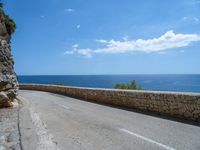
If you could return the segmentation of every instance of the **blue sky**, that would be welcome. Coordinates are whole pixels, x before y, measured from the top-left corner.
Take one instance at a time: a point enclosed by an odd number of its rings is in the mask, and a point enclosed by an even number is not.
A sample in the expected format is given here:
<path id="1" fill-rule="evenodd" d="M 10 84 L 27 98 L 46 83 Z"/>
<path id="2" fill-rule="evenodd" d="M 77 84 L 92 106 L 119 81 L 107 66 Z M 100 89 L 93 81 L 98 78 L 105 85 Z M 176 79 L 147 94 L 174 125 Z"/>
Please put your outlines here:
<path id="1" fill-rule="evenodd" d="M 60 75 L 76 74 L 80 75 L 84 74 L 180 74 L 184 73 L 187 74 L 200 73 L 200 15 L 200 0 L 100 0 L 18 0 L 16 1 L 4 1 L 6 12 L 14 19 L 17 24 L 17 29 L 12 39 L 12 54 L 14 55 L 16 72 L 20 75 Z"/>

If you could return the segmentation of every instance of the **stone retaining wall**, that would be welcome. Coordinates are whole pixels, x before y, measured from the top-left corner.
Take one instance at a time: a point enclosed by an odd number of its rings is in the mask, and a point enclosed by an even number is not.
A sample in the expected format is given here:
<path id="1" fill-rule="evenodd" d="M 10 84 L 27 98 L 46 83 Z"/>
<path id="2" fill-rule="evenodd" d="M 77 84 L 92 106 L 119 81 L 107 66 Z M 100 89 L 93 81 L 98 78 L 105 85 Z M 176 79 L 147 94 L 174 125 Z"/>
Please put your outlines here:
<path id="1" fill-rule="evenodd" d="M 164 114 L 175 117 L 184 118 L 190 120 L 197 121 L 195 122 L 200 122 L 200 93 L 188 93 L 168 92 L 148 91 L 126 90 L 105 89 L 95 88 L 88 88 L 74 87 L 64 86 L 33 84 L 22 84 L 19 89 L 26 90 L 34 90 L 50 92 L 64 95 L 82 99 L 90 101 L 104 103 L 119 106 L 127 107 L 137 109 L 144 111 L 156 112 L 160 114 Z"/>

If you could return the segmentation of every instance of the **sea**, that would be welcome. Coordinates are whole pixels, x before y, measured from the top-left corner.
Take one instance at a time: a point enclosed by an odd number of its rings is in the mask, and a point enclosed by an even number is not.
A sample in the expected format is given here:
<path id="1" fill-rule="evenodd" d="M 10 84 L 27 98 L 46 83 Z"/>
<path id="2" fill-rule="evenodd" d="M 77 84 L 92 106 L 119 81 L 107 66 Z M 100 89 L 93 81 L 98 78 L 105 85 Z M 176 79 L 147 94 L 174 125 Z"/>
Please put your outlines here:
<path id="1" fill-rule="evenodd" d="M 34 75 L 18 76 L 19 83 L 28 83 L 49 84 L 62 84 L 70 86 L 86 87 L 99 88 L 114 88 L 117 83 L 130 83 L 132 80 L 136 80 L 137 84 L 141 86 L 144 90 L 166 91 L 192 92 L 195 92 L 200 93 L 200 74 L 185 74 L 171 75 L 173 74 L 167 75 L 168 74 L 162 75 L 147 75 L 141 74 L 143 75 Z"/>

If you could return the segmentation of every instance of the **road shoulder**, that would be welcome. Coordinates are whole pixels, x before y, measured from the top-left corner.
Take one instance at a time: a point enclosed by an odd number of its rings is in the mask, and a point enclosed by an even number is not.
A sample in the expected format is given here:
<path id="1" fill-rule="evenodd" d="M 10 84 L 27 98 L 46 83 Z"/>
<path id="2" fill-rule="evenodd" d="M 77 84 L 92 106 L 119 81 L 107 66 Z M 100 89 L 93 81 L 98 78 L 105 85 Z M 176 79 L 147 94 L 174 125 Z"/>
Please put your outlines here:
<path id="1" fill-rule="evenodd" d="M 21 140 L 22 146 L 24 150 L 31 149 L 36 149 L 37 143 L 38 143 L 38 139 L 36 134 L 35 129 L 32 122 L 30 115 L 29 110 L 27 106 L 28 105 L 27 101 L 23 100 L 23 98 L 19 96 L 18 98 L 19 98 L 21 102 L 22 102 L 21 107 L 19 111 L 19 125 L 21 136 Z"/>
<path id="2" fill-rule="evenodd" d="M 0 109 L 0 150 L 4 150 L 10 149 L 21 150 L 20 136 L 18 122 L 19 124 L 19 107 L 18 103 L 16 103 L 13 108 L 8 108 Z"/>

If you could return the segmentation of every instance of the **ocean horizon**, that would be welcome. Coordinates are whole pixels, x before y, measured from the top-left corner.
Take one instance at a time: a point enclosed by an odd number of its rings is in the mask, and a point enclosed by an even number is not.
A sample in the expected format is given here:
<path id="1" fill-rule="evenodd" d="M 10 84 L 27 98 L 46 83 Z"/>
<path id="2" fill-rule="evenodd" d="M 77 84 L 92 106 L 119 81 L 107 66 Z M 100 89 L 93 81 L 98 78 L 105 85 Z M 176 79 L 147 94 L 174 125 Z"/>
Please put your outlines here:
<path id="1" fill-rule="evenodd" d="M 133 80 L 136 80 L 137 84 L 141 86 L 144 90 L 164 91 L 193 92 L 200 92 L 200 74 L 124 74 L 118 75 L 120 74 L 116 75 L 19 75 L 18 77 L 19 83 L 26 83 L 47 84 L 62 84 L 70 86 L 86 87 L 97 88 L 114 88 L 116 84 L 121 83 L 129 83 Z"/>

